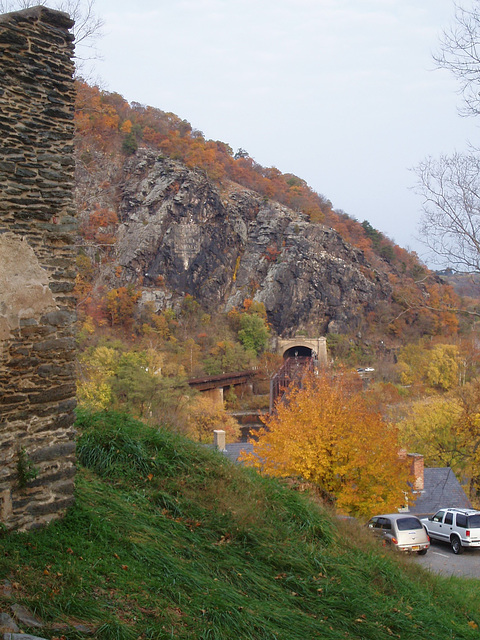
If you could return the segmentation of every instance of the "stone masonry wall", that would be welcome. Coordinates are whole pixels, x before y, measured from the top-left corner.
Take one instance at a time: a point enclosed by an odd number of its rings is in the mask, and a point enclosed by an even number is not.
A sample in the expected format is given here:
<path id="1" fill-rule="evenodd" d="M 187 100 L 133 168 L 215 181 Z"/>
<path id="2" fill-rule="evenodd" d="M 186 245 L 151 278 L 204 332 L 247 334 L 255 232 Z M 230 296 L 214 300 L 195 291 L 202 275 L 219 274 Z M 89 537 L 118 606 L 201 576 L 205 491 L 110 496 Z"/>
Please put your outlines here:
<path id="1" fill-rule="evenodd" d="M 75 464 L 75 450 L 73 425 L 75 401 L 74 333 L 75 303 L 72 292 L 75 278 L 73 183 L 74 170 L 73 141 L 74 86 L 73 79 L 73 38 L 69 32 L 73 24 L 68 15 L 41 6 L 0 16 L 0 522 L 9 529 L 27 530 L 61 516 L 73 500 Z"/>

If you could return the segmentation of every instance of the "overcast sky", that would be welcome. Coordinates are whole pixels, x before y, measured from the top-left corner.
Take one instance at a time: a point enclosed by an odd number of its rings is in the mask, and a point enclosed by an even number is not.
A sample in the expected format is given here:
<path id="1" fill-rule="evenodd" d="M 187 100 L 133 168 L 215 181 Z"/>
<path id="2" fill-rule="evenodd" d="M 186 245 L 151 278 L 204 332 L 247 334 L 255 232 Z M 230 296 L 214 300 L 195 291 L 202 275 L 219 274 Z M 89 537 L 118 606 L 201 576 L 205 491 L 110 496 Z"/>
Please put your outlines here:
<path id="1" fill-rule="evenodd" d="M 104 89 L 122 94 L 126 99 L 173 112 L 203 132 L 207 138 L 226 142 L 235 150 L 243 147 L 258 163 L 296 174 L 340 208 L 361 222 L 367 220 L 401 246 L 415 250 L 425 260 L 423 246 L 417 241 L 421 202 L 411 189 L 416 179 L 411 169 L 427 156 L 466 149 L 468 139 L 476 141 L 478 122 L 458 116 L 459 99 L 455 79 L 445 70 L 435 70 L 431 53 L 438 49 L 440 32 L 453 22 L 453 0 L 136 0 L 96 0 L 96 11 L 105 20 L 104 35 L 98 44 L 103 60 L 97 61 L 95 74 Z"/>

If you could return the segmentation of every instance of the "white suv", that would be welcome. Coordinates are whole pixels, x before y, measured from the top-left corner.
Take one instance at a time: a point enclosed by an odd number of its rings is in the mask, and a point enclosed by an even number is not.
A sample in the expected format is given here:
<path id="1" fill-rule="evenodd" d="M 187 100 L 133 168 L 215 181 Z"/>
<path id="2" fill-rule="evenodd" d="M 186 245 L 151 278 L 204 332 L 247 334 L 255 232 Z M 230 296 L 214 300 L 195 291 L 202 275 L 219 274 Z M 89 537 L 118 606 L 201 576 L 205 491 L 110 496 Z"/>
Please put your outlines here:
<path id="1" fill-rule="evenodd" d="M 464 547 L 471 548 L 480 548 L 480 511 L 470 509 L 444 508 L 438 511 L 432 516 L 421 520 L 427 531 L 431 539 L 446 542 L 450 544 L 454 553 L 459 554 L 463 552 Z"/>

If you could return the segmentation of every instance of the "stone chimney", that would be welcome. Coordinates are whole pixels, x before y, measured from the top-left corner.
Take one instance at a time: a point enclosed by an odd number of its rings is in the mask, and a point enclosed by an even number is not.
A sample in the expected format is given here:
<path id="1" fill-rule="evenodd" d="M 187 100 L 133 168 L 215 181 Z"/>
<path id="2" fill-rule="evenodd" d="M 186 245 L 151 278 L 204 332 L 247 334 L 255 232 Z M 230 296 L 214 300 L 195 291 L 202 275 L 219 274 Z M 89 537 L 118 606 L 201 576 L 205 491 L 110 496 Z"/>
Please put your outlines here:
<path id="1" fill-rule="evenodd" d="M 0 522 L 9 529 L 25 530 L 43 525 L 62 515 L 74 499 L 75 449 L 74 433 L 75 381 L 75 300 L 73 293 L 76 272 L 73 144 L 74 126 L 73 37 L 70 32 L 74 23 L 66 14 L 41 6 L 0 16 L 0 126 L 2 139 L 0 149 Z"/>
<path id="2" fill-rule="evenodd" d="M 214 444 L 215 448 L 222 452 L 225 451 L 226 447 L 226 435 L 224 430 L 214 430 Z"/>

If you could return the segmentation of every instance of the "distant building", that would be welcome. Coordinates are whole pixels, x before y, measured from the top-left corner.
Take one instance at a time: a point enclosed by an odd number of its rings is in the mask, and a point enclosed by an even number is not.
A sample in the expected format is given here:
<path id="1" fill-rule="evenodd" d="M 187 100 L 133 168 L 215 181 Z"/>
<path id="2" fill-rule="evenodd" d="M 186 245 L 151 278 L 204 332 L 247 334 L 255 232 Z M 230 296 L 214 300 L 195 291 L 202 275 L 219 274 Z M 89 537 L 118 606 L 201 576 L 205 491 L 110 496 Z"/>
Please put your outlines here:
<path id="1" fill-rule="evenodd" d="M 442 270 L 436 270 L 434 273 L 438 276 L 442 277 L 447 277 L 452 276 L 456 273 L 454 269 L 450 268 L 446 268 Z"/>

